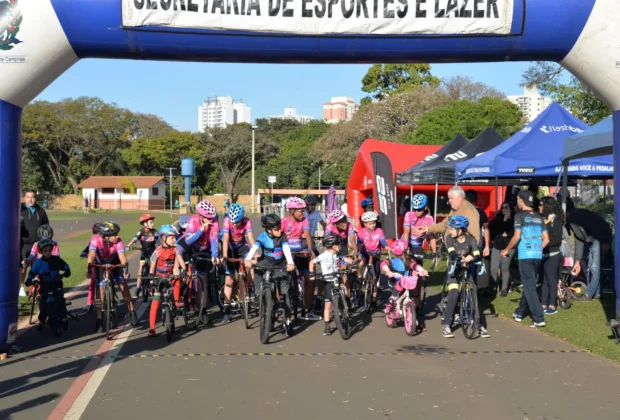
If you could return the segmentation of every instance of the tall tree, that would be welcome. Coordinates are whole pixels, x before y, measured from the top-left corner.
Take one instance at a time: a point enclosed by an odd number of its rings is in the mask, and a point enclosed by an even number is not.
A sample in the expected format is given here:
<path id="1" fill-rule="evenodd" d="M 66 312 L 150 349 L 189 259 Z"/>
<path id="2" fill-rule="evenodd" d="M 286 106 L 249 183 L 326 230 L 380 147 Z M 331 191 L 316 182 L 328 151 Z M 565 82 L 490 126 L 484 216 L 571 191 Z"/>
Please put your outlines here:
<path id="1" fill-rule="evenodd" d="M 446 94 L 453 100 L 466 100 L 472 102 L 477 102 L 486 97 L 491 97 L 503 99 L 506 99 L 506 95 L 502 92 L 495 88 L 487 85 L 484 83 L 474 81 L 471 77 L 458 75 L 450 78 L 444 79 L 441 80 L 441 85 Z"/>
<path id="2" fill-rule="evenodd" d="M 391 95 L 425 86 L 439 86 L 440 80 L 431 74 L 431 68 L 430 64 L 374 64 L 368 71 L 362 80 L 362 91 L 370 94 L 364 101 L 365 105 L 373 99 L 380 101 L 384 100 Z"/>
<path id="3" fill-rule="evenodd" d="M 140 113 L 135 113 L 134 115 L 136 120 L 137 130 L 134 134 L 134 137 L 145 137 L 150 138 L 162 136 L 173 130 L 173 127 L 164 120 L 157 116 L 152 114 Z"/>

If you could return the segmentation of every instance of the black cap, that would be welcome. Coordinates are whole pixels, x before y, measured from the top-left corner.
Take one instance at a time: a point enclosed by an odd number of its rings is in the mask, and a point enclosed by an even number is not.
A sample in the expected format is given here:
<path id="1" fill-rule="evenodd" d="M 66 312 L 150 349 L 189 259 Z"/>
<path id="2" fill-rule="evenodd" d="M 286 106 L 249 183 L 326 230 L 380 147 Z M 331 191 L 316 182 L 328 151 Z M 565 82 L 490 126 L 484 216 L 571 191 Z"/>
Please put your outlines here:
<path id="1" fill-rule="evenodd" d="M 518 194 L 518 198 L 519 196 L 523 201 L 526 206 L 531 207 L 534 205 L 534 195 L 531 191 L 527 190 L 520 190 Z"/>

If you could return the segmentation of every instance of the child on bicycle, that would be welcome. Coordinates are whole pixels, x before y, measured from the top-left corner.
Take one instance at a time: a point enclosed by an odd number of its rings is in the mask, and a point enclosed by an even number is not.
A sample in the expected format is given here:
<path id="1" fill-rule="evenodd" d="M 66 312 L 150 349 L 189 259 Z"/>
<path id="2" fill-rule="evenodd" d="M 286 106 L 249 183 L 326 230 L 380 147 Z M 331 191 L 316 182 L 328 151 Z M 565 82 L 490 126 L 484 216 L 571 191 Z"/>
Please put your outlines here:
<path id="1" fill-rule="evenodd" d="M 87 303 L 90 313 L 94 307 L 95 290 L 96 280 L 96 269 L 94 268 L 87 267 L 86 278 L 90 280 L 89 284 L 87 300 Z M 81 253 L 79 258 L 88 258 L 90 244 L 90 240 L 89 243 Z M 92 235 L 98 235 L 98 226 L 99 222 L 96 222 L 92 227 Z"/>
<path id="2" fill-rule="evenodd" d="M 452 322 L 458 302 L 460 291 L 459 276 L 462 270 L 473 270 L 472 262 L 479 263 L 482 259 L 476 239 L 472 235 L 468 233 L 469 221 L 467 217 L 459 215 L 451 217 L 448 223 L 449 230 L 449 234 L 446 239 L 446 244 L 449 256 L 449 262 L 447 274 L 447 278 L 448 300 L 444 317 L 443 337 L 448 338 L 454 338 L 451 328 Z M 486 338 L 490 337 L 485 326 L 480 325 L 480 336 Z"/>
<path id="3" fill-rule="evenodd" d="M 357 254 L 357 243 L 355 231 L 353 225 L 349 223 L 345 214 L 339 210 L 335 210 L 328 214 L 328 224 L 325 231 L 326 236 L 329 235 L 334 235 L 341 238 L 341 243 L 337 246 L 339 246 L 338 256 L 342 257 L 346 256 L 350 247 L 352 248 L 354 253 Z M 346 295 L 348 305 L 350 306 L 350 285 L 348 281 L 348 277 L 345 273 L 343 276 L 343 281 L 345 285 Z"/>
<path id="4" fill-rule="evenodd" d="M 152 253 L 150 261 L 149 276 L 154 276 L 168 278 L 175 276 L 171 280 L 175 304 L 178 308 L 183 305 L 181 298 L 181 281 L 178 276 L 181 270 L 185 270 L 185 263 L 181 256 L 181 252 L 175 245 L 178 235 L 178 231 L 172 225 L 163 225 L 158 232 L 161 243 Z M 160 305 L 161 291 L 158 287 L 154 292 L 150 310 L 150 320 L 148 336 L 153 338 L 156 334 L 156 320 Z"/>
<path id="5" fill-rule="evenodd" d="M 314 273 L 316 263 L 320 264 L 321 268 L 321 275 L 326 276 L 339 270 L 340 263 L 346 263 L 350 264 L 354 262 L 349 258 L 339 256 L 343 242 L 340 236 L 332 234 L 326 234 L 322 242 L 325 249 L 319 256 L 310 261 L 309 266 L 310 273 Z M 325 323 L 323 335 L 326 336 L 331 335 L 331 330 L 330 326 L 331 322 L 332 296 L 334 278 L 323 278 L 325 284 L 323 292 L 324 306 L 324 323 Z"/>
<path id="6" fill-rule="evenodd" d="M 304 214 L 306 206 L 304 200 L 298 197 L 289 197 L 286 203 L 286 207 L 290 214 L 281 221 L 281 229 L 288 239 L 288 243 L 292 252 L 308 252 L 312 259 L 316 256 L 314 255 L 309 223 Z M 305 286 L 304 307 L 301 316 L 303 320 L 318 320 L 322 319 L 311 311 L 315 288 L 315 282 L 309 278 L 309 258 L 302 256 L 294 258 L 295 265 L 304 278 Z"/>
<path id="7" fill-rule="evenodd" d="M 52 241 L 53 247 L 51 255 L 56 256 L 60 256 L 59 244 L 53 240 L 54 231 L 49 224 L 44 224 L 39 227 L 37 231 L 37 235 L 40 240 L 48 239 Z M 41 255 L 38 245 L 37 241 L 33 246 L 29 256 L 26 261 L 27 265 L 32 265 L 34 261 L 39 259 L 43 256 Z"/>
<path id="8" fill-rule="evenodd" d="M 433 218 L 429 213 L 427 196 L 423 194 L 417 194 L 413 196 L 411 205 L 413 209 L 405 214 L 403 228 L 403 239 L 408 245 L 414 254 L 422 254 L 422 247 L 424 242 L 428 237 L 432 252 L 436 255 L 437 249 L 437 242 L 434 234 L 424 233 L 418 236 L 412 232 L 418 228 L 434 224 Z"/>
<path id="9" fill-rule="evenodd" d="M 262 254 L 256 266 L 258 268 L 269 268 L 278 269 L 274 273 L 274 280 L 278 286 L 280 293 L 280 303 L 284 310 L 286 319 L 285 324 L 286 332 L 289 337 L 293 335 L 291 288 L 291 283 L 288 276 L 282 273 L 282 268 L 285 268 L 288 273 L 292 272 L 295 268 L 290 246 L 289 247 L 287 235 L 283 233 L 281 226 L 281 220 L 279 216 L 275 214 L 268 214 L 261 217 L 261 226 L 266 230 L 256 240 L 256 241 L 245 258 L 246 270 L 250 271 L 252 264 L 252 260 L 260 248 Z M 254 282 L 257 296 L 261 296 L 261 286 L 263 273 L 258 270 L 254 276 Z"/>
<path id="10" fill-rule="evenodd" d="M 38 242 L 38 249 L 42 256 L 41 258 L 35 261 L 28 275 L 25 285 L 30 286 L 37 276 L 40 283 L 40 301 L 39 324 L 37 328 L 37 332 L 42 332 L 46 321 L 49 315 L 47 312 L 48 308 L 48 300 L 58 304 L 53 306 L 58 307 L 58 316 L 51 316 L 53 335 L 60 336 L 61 330 L 68 331 L 68 326 L 66 306 L 64 299 L 64 295 L 62 278 L 71 276 L 70 266 L 58 256 L 52 255 L 54 243 L 51 239 L 44 239 Z M 59 319 L 61 321 L 60 325 L 56 324 Z"/>
<path id="11" fill-rule="evenodd" d="M 245 258 L 255 241 L 253 235 L 252 224 L 249 218 L 244 217 L 244 209 L 242 205 L 234 203 L 230 205 L 227 216 L 223 219 L 223 241 L 222 253 L 224 261 L 230 256 L 235 259 L 240 259 Z M 230 302 L 232 297 L 233 285 L 233 277 L 235 270 L 239 268 L 239 263 L 226 262 L 224 296 L 225 294 L 225 304 L 223 322 L 226 323 L 230 321 Z M 248 284 L 251 283 L 251 271 L 247 271 L 247 278 Z"/>
<path id="12" fill-rule="evenodd" d="M 392 298 L 395 302 L 404 291 L 399 285 L 400 278 L 407 276 L 428 276 L 428 272 L 415 260 L 410 258 L 410 254 L 406 252 L 408 247 L 404 240 L 395 240 L 390 247 L 394 257 L 388 260 L 384 260 L 380 266 L 383 273 L 390 279 L 397 279 L 391 283 L 392 289 Z M 416 316 L 418 321 L 417 325 L 418 331 L 425 331 L 425 325 L 420 298 L 421 282 L 418 282 L 417 286 L 413 294 L 417 312 Z M 386 313 L 391 312 L 390 303 L 386 307 Z"/>
<path id="13" fill-rule="evenodd" d="M 368 263 L 371 256 L 373 257 L 373 266 L 377 280 L 377 286 L 379 282 L 380 264 L 380 258 L 381 250 L 388 246 L 383 230 L 377 227 L 378 214 L 373 211 L 367 211 L 360 217 L 364 226 L 358 233 L 357 243 L 362 246 L 360 256 L 361 261 L 358 271 L 358 278 L 362 279 L 362 271 L 364 266 Z M 372 307 L 376 306 L 377 287 L 374 289 L 373 296 Z"/>
<path id="14" fill-rule="evenodd" d="M 150 214 L 144 214 L 140 217 L 139 221 L 142 227 L 130 241 L 127 246 L 129 249 L 135 242 L 140 242 L 141 246 L 141 254 L 138 272 L 136 279 L 136 288 L 133 297 L 137 299 L 141 290 L 141 283 L 143 268 L 149 265 L 151 256 L 156 247 L 158 236 L 157 231 L 154 227 L 154 216 Z"/>

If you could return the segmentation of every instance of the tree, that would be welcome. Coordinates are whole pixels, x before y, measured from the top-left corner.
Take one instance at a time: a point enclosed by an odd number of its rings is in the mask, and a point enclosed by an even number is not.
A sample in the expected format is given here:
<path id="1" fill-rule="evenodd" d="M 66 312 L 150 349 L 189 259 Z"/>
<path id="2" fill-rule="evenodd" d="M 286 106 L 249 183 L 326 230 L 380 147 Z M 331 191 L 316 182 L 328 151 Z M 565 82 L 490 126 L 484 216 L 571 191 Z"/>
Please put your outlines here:
<path id="1" fill-rule="evenodd" d="M 168 123 L 159 117 L 153 114 L 135 113 L 134 115 L 136 120 L 137 130 L 134 134 L 134 137 L 145 137 L 150 138 L 164 136 L 167 132 L 175 130 Z"/>
<path id="2" fill-rule="evenodd" d="M 491 97 L 503 99 L 506 99 L 506 95 L 497 89 L 489 86 L 484 83 L 474 81 L 470 76 L 462 76 L 458 75 L 447 79 L 442 79 L 441 84 L 442 88 L 450 99 L 455 100 L 466 100 L 472 102 L 477 102 L 486 97 Z"/>
<path id="3" fill-rule="evenodd" d="M 522 86 L 531 87 L 537 86 L 540 91 L 543 95 L 547 95 L 564 107 L 576 117 L 590 125 L 594 124 L 611 115 L 611 111 L 607 105 L 602 101 L 588 88 L 575 77 L 571 75 L 566 81 L 566 77 L 565 69 L 557 64 L 545 62 L 537 62 L 528 68 L 522 77 Z"/>
<path id="4" fill-rule="evenodd" d="M 385 99 L 391 95 L 426 86 L 439 86 L 440 80 L 431 74 L 431 68 L 430 64 L 374 64 L 368 71 L 362 80 L 362 91 L 369 93 L 369 96 L 363 100 L 363 105 L 367 105 L 371 98 L 381 101 Z"/>

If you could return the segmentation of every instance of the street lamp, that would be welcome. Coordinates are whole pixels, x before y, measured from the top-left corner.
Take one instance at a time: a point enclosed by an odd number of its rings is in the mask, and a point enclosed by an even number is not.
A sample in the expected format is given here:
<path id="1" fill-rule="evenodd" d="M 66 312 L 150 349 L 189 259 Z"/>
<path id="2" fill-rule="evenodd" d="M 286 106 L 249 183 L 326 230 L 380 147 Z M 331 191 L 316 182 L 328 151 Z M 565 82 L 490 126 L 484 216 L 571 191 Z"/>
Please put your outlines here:
<path id="1" fill-rule="evenodd" d="M 252 175 L 252 180 L 251 185 L 252 193 L 251 195 L 252 199 L 251 208 L 251 212 L 254 213 L 255 209 L 255 153 L 255 131 L 258 127 L 256 125 L 252 125 L 251 127 L 252 131 L 252 159 L 251 157 L 252 163 L 251 162 L 252 171 L 251 169 Z"/>
<path id="2" fill-rule="evenodd" d="M 320 165 L 318 168 L 318 189 L 321 190 L 321 177 L 323 172 L 323 174 L 329 169 L 337 166 L 337 163 L 330 165 L 327 166 L 325 170 L 324 171 Z M 315 166 L 314 164 L 311 165 Z"/>

